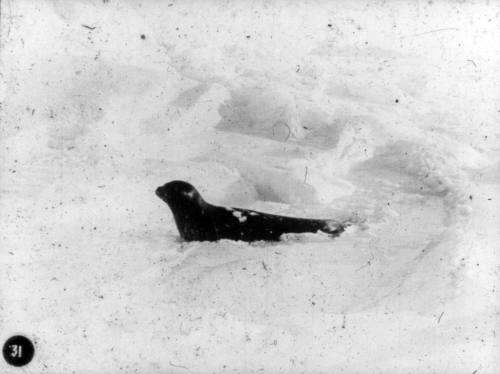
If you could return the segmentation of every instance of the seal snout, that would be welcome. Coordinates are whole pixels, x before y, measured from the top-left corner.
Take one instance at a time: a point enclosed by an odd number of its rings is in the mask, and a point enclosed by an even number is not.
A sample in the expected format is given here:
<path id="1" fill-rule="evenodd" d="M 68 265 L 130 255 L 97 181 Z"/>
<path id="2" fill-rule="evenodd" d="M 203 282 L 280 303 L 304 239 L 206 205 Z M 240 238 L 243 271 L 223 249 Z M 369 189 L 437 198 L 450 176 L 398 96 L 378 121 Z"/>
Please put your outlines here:
<path id="1" fill-rule="evenodd" d="M 161 198 L 166 196 L 166 194 L 163 188 L 164 187 L 159 187 L 155 190 L 155 194 L 159 197 Z"/>

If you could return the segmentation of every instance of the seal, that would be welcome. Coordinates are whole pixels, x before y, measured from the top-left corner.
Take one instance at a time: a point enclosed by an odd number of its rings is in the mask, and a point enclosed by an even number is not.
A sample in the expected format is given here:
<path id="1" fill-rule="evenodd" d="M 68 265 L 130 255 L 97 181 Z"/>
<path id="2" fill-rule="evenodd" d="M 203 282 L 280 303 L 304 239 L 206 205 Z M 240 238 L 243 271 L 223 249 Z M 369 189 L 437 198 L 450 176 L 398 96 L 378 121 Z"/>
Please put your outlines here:
<path id="1" fill-rule="evenodd" d="M 156 189 L 156 195 L 169 206 L 173 214 L 176 225 L 182 239 L 186 241 L 216 241 L 222 239 L 251 242 L 256 241 L 278 241 L 281 235 L 288 233 L 313 233 L 321 231 L 335 237 L 341 234 L 350 223 L 346 221 L 342 223 L 334 220 L 312 219 L 281 216 L 244 209 L 211 205 L 204 200 L 196 189 L 189 183 L 182 181 L 172 181 Z"/>

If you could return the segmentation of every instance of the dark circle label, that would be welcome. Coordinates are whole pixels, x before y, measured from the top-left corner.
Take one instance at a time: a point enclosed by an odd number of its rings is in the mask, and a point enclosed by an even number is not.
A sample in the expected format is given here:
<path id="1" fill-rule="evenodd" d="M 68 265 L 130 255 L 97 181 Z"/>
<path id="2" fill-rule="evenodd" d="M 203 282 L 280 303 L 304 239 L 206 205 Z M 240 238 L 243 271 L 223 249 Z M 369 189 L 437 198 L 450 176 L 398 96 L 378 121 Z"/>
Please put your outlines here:
<path id="1" fill-rule="evenodd" d="M 35 349 L 33 343 L 29 339 L 24 336 L 18 335 L 10 337 L 4 344 L 3 347 L 3 356 L 7 363 L 16 367 L 27 365 L 33 358 Z"/>

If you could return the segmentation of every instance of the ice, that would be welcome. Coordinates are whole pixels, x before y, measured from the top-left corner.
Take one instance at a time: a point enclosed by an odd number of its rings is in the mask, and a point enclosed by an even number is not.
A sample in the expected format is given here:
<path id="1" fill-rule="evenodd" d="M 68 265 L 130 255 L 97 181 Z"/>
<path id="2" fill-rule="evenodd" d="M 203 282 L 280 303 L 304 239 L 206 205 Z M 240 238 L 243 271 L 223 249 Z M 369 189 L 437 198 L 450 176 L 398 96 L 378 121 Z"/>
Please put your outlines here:
<path id="1" fill-rule="evenodd" d="M 148 2 L 2 2 L 2 68 L 0 162 L 1 287 L 0 310 L 3 339 L 20 331 L 35 340 L 37 352 L 26 372 L 223 372 L 408 372 L 497 373 L 500 367 L 497 349 L 500 184 L 498 38 L 498 3 L 432 2 L 410 4 L 366 2 L 235 3 Z M 354 221 L 337 239 L 324 234 L 285 235 L 280 242 L 181 242 L 170 210 L 153 191 L 170 180 L 187 180 L 211 203 L 292 216 Z M 1 373 L 16 372 L 2 361 Z"/>

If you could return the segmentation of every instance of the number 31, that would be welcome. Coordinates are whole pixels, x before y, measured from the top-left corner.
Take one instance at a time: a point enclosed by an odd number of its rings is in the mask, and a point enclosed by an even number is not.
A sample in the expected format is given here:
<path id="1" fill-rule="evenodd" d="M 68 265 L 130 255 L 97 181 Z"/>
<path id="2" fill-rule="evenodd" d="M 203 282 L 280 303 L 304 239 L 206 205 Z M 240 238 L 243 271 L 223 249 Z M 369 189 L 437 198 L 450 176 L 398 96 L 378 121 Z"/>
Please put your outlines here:
<path id="1" fill-rule="evenodd" d="M 20 345 L 9 345 L 9 348 L 11 348 L 11 351 L 10 356 L 13 357 L 22 357 L 22 346 Z"/>

